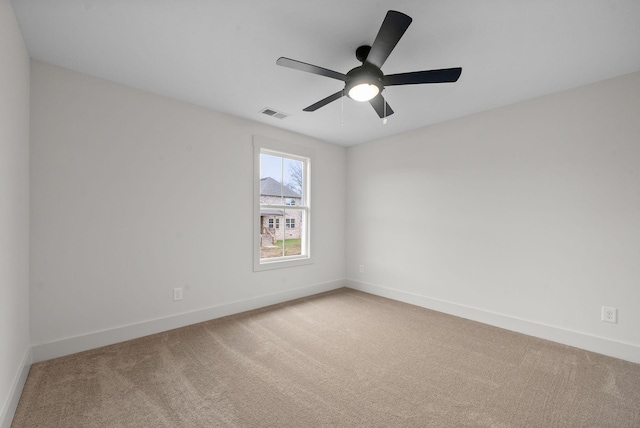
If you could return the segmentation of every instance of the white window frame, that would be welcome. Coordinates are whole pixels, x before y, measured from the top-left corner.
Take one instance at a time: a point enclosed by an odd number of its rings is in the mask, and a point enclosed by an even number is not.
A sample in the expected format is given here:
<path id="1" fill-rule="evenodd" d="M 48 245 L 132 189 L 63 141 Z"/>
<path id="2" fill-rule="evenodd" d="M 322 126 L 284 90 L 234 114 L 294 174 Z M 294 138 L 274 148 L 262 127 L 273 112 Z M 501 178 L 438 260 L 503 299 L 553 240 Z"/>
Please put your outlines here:
<path id="1" fill-rule="evenodd" d="M 253 249 L 254 253 L 253 262 L 253 270 L 256 272 L 282 268 L 287 268 L 312 264 L 311 220 L 312 214 L 311 205 L 313 173 L 312 165 L 314 153 L 313 149 L 300 145 L 275 140 L 260 136 L 253 136 L 254 154 L 254 184 Z M 303 211 L 303 218 L 301 234 L 302 255 L 277 257 L 265 259 L 260 258 L 260 236 L 261 232 L 260 217 L 260 155 L 264 153 L 303 161 L 303 200 L 295 206 L 285 206 L 283 201 L 283 206 L 261 206 L 263 207 L 276 209 L 284 207 L 289 210 L 298 210 Z"/>

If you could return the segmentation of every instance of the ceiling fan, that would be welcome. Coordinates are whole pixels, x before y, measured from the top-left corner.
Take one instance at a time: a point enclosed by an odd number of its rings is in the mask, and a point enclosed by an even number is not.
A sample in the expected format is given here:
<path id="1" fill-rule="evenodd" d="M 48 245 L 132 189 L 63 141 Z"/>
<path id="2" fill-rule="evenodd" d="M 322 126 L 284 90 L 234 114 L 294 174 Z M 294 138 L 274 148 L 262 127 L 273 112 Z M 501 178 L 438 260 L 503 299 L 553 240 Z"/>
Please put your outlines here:
<path id="1" fill-rule="evenodd" d="M 308 112 L 314 111 L 346 95 L 357 101 L 369 101 L 381 119 L 394 113 L 382 95 L 383 89 L 387 86 L 432 83 L 456 82 L 463 71 L 460 67 L 443 69 L 420 71 L 386 75 L 380 69 L 411 23 L 412 18 L 400 12 L 389 10 L 376 37 L 372 46 L 359 46 L 356 51 L 356 58 L 363 63 L 345 74 L 292 59 L 281 57 L 275 62 L 278 65 L 323 76 L 343 81 L 346 85 L 343 89 L 303 109 Z"/>

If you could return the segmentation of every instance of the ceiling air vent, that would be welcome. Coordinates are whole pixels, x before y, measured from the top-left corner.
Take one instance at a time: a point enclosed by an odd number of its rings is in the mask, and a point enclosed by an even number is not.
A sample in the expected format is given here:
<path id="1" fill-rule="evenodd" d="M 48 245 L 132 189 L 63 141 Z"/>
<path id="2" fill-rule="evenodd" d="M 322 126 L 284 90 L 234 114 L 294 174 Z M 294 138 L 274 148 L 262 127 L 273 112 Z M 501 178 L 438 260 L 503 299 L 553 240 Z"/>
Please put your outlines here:
<path id="1" fill-rule="evenodd" d="M 288 114 L 280 112 L 270 108 L 265 108 L 260 112 L 263 114 L 279 119 L 283 119 L 289 116 Z"/>

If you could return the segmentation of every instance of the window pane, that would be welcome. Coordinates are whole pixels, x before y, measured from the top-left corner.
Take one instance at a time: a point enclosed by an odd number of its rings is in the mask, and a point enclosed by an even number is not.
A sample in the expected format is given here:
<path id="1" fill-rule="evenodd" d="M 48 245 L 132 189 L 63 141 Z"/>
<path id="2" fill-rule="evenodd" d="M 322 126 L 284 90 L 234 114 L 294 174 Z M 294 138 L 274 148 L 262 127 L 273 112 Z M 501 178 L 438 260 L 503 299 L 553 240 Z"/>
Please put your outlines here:
<path id="1" fill-rule="evenodd" d="M 300 201 L 299 203 L 289 204 L 292 205 L 304 205 L 304 190 L 303 192 L 304 184 L 304 163 L 301 161 L 287 158 L 283 158 L 283 167 L 284 173 L 283 175 L 284 183 L 289 189 L 293 190 Z"/>
<path id="2" fill-rule="evenodd" d="M 302 227 L 303 223 L 304 211 L 300 210 L 296 210 L 288 213 L 290 218 L 290 227 L 285 230 L 288 235 L 288 242 L 289 244 L 286 249 L 286 256 L 300 255 L 304 254 L 302 246 L 303 236 L 303 231 Z"/>
<path id="3" fill-rule="evenodd" d="M 260 204 L 266 204 L 279 205 L 283 204 L 283 175 L 284 171 L 283 164 L 283 158 L 278 156 L 271 155 L 262 153 L 260 157 L 260 174 L 261 196 Z"/>
<path id="4" fill-rule="evenodd" d="M 260 259 L 264 258 L 283 257 L 283 242 L 282 244 L 283 236 L 282 229 L 273 226 L 275 225 L 279 225 L 279 217 L 274 216 L 269 218 L 265 215 L 261 215 L 261 221 L 260 254 Z"/>

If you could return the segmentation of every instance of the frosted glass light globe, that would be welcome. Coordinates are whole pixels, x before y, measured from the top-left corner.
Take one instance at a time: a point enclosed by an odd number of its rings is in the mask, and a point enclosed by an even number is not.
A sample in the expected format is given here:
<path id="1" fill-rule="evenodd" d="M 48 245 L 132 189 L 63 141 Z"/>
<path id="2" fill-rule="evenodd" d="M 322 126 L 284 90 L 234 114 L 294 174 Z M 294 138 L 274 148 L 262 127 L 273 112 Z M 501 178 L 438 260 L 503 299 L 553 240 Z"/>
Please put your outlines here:
<path id="1" fill-rule="evenodd" d="M 349 97 L 357 101 L 363 102 L 368 101 L 372 99 L 379 94 L 379 90 L 378 86 L 372 84 L 366 83 L 362 83 L 355 86 L 349 90 Z"/>

